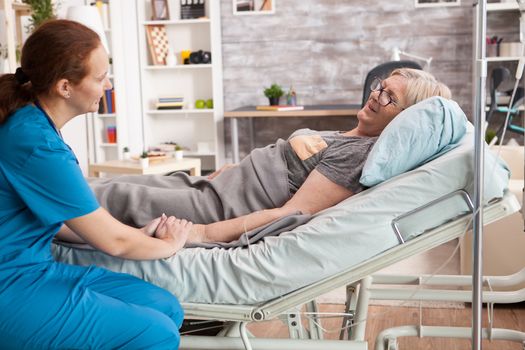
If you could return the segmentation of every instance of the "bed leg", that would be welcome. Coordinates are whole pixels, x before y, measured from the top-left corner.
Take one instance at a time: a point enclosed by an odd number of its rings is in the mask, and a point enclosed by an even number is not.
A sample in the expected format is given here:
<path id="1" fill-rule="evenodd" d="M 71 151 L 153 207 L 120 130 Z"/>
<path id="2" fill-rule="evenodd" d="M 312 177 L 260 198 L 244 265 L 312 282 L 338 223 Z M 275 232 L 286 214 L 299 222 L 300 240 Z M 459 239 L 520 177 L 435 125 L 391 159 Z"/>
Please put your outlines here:
<path id="1" fill-rule="evenodd" d="M 300 314 L 300 312 L 294 312 L 292 311 L 287 314 L 287 323 L 289 331 L 289 337 L 292 339 L 304 339 L 304 329 L 302 325 Z"/>
<path id="2" fill-rule="evenodd" d="M 368 276 L 361 280 L 359 285 L 358 296 L 355 315 L 354 320 L 355 326 L 353 329 L 351 336 L 351 340 L 365 340 L 366 321 L 368 314 L 368 306 L 370 298 L 370 294 L 369 290 L 372 283 L 372 277 Z"/>
<path id="3" fill-rule="evenodd" d="M 318 305 L 316 301 L 312 300 L 305 305 L 307 313 L 311 313 L 308 318 L 309 326 L 309 339 L 322 340 L 323 338 L 323 331 L 320 323 L 321 321 L 318 315 L 319 311 Z"/>
<path id="4" fill-rule="evenodd" d="M 348 315 L 343 317 L 339 339 L 340 340 L 345 340 L 345 332 L 346 334 L 346 339 L 350 340 L 352 330 L 351 325 L 353 324 L 353 320 L 355 316 L 356 301 L 358 284 L 352 284 L 346 286 L 346 294 L 345 309 L 344 313 Z"/>

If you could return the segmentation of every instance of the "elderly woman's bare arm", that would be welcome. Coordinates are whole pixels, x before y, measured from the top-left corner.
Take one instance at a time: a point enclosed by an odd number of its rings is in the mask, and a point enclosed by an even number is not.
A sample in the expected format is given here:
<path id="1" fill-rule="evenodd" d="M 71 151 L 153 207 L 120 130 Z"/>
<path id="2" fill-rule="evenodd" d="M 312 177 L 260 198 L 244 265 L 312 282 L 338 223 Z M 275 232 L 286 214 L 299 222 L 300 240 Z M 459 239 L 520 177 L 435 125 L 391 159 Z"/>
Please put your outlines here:
<path id="1" fill-rule="evenodd" d="M 351 191 L 333 182 L 319 172 L 314 170 L 291 199 L 280 208 L 270 209 L 256 212 L 233 219 L 227 220 L 206 225 L 194 225 L 194 230 L 187 242 L 229 242 L 237 239 L 244 233 L 266 224 L 279 218 L 299 211 L 303 213 L 314 214 L 322 210 L 332 206 L 353 195 Z"/>

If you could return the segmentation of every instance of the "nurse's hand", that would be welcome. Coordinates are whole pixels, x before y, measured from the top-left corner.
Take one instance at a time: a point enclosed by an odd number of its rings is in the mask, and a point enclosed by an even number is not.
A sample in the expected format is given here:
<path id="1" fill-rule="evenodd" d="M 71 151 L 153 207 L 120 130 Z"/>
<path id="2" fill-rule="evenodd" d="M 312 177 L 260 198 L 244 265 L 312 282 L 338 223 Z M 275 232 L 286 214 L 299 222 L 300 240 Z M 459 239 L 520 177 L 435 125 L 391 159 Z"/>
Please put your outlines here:
<path id="1" fill-rule="evenodd" d="M 227 164 L 222 167 L 209 175 L 208 175 L 207 179 L 210 180 L 211 180 L 219 175 L 225 171 L 233 167 L 237 166 L 237 164 Z"/>
<path id="2" fill-rule="evenodd" d="M 167 220 L 167 216 L 163 213 L 162 216 L 154 219 L 145 226 L 140 229 L 145 235 L 149 236 L 153 236 L 159 225 Z"/>
<path id="3" fill-rule="evenodd" d="M 174 216 L 170 216 L 164 220 L 161 216 L 161 222 L 158 226 L 154 234 L 155 237 L 163 240 L 171 244 L 175 249 L 176 252 L 183 247 L 193 226 L 192 222 L 188 221 L 184 219 L 178 219 Z"/>

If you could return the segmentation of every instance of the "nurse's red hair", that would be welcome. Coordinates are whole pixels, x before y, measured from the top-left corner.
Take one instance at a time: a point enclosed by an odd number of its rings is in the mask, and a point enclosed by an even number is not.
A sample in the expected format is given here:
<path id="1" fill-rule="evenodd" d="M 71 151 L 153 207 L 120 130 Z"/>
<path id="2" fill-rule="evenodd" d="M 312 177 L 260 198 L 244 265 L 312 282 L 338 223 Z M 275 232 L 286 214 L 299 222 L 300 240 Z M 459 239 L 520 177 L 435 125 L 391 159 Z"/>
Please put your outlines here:
<path id="1" fill-rule="evenodd" d="M 78 84 L 89 73 L 87 63 L 89 56 L 101 43 L 97 34 L 87 27 L 77 22 L 65 20 L 52 20 L 41 25 L 27 39 L 22 49 L 21 58 L 21 65 L 16 74 L 5 74 L 0 77 L 0 123 L 5 122 L 9 115 L 18 109 L 34 101 L 37 96 L 46 95 L 50 93 L 57 82 L 61 79 L 67 79 L 74 85 Z"/>

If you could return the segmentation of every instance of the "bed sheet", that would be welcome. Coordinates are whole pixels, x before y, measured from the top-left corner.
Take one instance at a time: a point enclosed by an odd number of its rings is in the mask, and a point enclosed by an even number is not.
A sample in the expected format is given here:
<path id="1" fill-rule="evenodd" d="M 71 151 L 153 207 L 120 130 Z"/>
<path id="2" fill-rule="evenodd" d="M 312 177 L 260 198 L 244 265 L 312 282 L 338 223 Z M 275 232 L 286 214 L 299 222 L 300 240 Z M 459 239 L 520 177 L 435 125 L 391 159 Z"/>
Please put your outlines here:
<path id="1" fill-rule="evenodd" d="M 171 291 L 183 302 L 225 304 L 254 304 L 273 299 L 329 276 L 400 244 L 390 226 L 393 218 L 461 188 L 472 194 L 473 186 L 473 134 L 471 129 L 461 141 L 459 146 L 446 154 L 416 169 L 386 181 L 317 214 L 307 223 L 276 237 L 267 237 L 263 240 L 246 248 L 223 249 L 219 248 L 208 249 L 200 248 L 184 249 L 171 258 L 152 261 L 132 261 L 109 256 L 101 252 L 71 248 L 54 244 L 51 250 L 58 261 L 83 265 L 95 264 L 116 271 L 129 273 Z M 485 201 L 502 196 L 508 184 L 509 172 L 505 164 L 488 151 L 485 157 Z M 441 204 L 434 210 L 431 221 L 438 224 L 458 214 L 459 205 Z M 412 223 L 412 237 L 429 228 L 427 219 Z"/>

